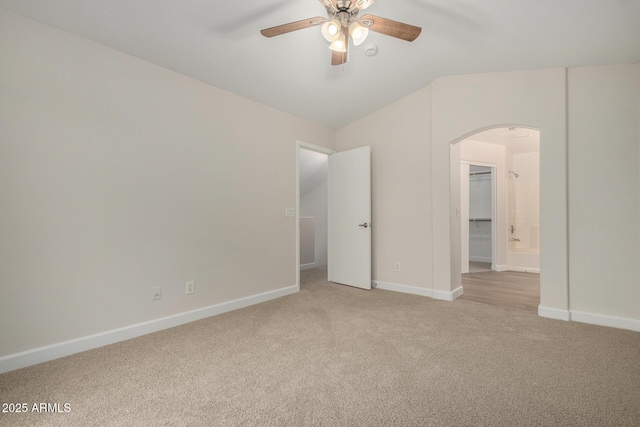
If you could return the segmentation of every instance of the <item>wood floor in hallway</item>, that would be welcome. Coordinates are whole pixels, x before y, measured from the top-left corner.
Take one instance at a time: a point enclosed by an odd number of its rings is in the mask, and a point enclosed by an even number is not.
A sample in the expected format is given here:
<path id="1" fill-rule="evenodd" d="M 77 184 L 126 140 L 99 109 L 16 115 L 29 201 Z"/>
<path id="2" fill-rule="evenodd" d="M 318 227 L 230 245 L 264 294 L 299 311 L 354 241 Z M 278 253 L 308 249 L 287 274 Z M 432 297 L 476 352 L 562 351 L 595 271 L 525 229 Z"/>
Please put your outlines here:
<path id="1" fill-rule="evenodd" d="M 501 272 L 492 271 L 488 272 L 484 272 L 462 275 L 463 294 L 460 299 L 505 307 L 520 309 L 537 312 L 540 299 L 540 275 L 535 273 L 530 273 L 510 271 Z"/>

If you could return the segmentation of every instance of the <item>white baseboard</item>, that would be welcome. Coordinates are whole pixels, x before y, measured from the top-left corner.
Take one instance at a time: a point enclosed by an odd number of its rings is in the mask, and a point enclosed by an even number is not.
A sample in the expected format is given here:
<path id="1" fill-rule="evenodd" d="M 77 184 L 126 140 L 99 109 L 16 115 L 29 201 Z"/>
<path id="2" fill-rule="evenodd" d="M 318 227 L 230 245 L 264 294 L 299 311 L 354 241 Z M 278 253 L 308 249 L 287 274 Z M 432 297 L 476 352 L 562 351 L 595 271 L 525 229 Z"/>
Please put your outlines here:
<path id="1" fill-rule="evenodd" d="M 509 270 L 509 266 L 507 265 L 493 265 L 494 271 L 500 272 L 507 271 Z"/>
<path id="2" fill-rule="evenodd" d="M 538 316 L 552 319 L 568 321 L 571 320 L 570 314 L 568 310 L 557 309 L 543 306 L 539 304 L 538 309 Z"/>
<path id="3" fill-rule="evenodd" d="M 538 308 L 538 316 L 558 320 L 571 321 L 609 327 L 640 332 L 640 320 L 585 312 L 572 310 L 570 311 L 540 306 Z"/>
<path id="4" fill-rule="evenodd" d="M 298 292 L 298 288 L 293 286 L 283 288 L 254 295 L 166 317 L 80 338 L 0 357 L 0 373 L 6 372 L 45 362 L 70 355 L 123 341 L 206 318 L 271 300 Z"/>
<path id="5" fill-rule="evenodd" d="M 380 281 L 373 281 L 372 283 L 373 287 L 380 289 L 416 295 L 424 296 L 439 300 L 452 301 L 462 295 L 463 291 L 461 286 L 451 292 L 435 290 L 413 286 Z"/>
<path id="6" fill-rule="evenodd" d="M 430 289 L 412 286 L 408 285 L 404 285 L 387 282 L 379 281 L 372 281 L 373 287 L 380 289 L 387 290 L 404 293 L 429 297 L 432 297 L 432 290 Z"/>
<path id="7" fill-rule="evenodd" d="M 640 332 L 640 320 L 598 314 L 571 310 L 571 320 L 578 322 L 621 329 L 629 330 L 637 332 Z"/>
<path id="8" fill-rule="evenodd" d="M 315 262 L 311 263 L 303 264 L 300 265 L 300 271 L 309 269 L 314 268 L 317 266 Z"/>
<path id="9" fill-rule="evenodd" d="M 448 301 L 452 301 L 459 297 L 463 294 L 463 290 L 462 286 L 459 287 L 450 292 L 445 291 L 433 290 L 433 294 L 432 298 L 440 300 Z"/>
<path id="10" fill-rule="evenodd" d="M 584 312 L 559 309 L 539 305 L 538 310 L 538 316 L 546 318 L 567 321 L 573 321 L 640 332 L 640 320 L 602 315 Z M 463 290 L 462 285 L 451 292 L 435 290 L 380 281 L 373 281 L 373 287 L 381 289 L 417 295 L 424 296 L 439 300 L 452 301 L 459 297 L 463 294 Z"/>
<path id="11" fill-rule="evenodd" d="M 492 263 L 492 258 L 490 257 L 483 257 L 469 256 L 469 261 L 475 262 Z"/>

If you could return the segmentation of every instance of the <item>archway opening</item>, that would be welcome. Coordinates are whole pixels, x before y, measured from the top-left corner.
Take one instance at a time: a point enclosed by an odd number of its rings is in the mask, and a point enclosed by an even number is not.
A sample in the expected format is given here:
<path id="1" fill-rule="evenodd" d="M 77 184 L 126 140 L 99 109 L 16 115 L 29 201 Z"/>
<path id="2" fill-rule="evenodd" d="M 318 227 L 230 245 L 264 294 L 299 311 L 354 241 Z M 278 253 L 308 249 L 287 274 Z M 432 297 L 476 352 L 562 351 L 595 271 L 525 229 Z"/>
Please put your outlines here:
<path id="1" fill-rule="evenodd" d="M 452 278 L 459 279 L 463 292 L 462 299 L 527 310 L 537 312 L 540 297 L 540 130 L 531 127 L 515 125 L 502 125 L 478 130 L 451 143 L 451 199 L 452 218 L 451 241 Z"/>

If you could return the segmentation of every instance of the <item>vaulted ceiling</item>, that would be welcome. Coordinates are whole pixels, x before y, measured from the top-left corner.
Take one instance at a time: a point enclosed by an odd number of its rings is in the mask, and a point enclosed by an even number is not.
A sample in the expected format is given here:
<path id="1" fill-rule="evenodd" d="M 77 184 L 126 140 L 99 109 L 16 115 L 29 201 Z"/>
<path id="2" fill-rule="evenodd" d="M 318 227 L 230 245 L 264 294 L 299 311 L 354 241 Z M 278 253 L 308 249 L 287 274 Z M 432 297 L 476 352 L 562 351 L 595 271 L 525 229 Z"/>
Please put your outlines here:
<path id="1" fill-rule="evenodd" d="M 315 152 L 309 150 L 301 149 L 299 157 L 299 185 L 300 183 L 299 194 L 302 195 L 327 179 L 328 175 L 328 156 L 325 154 Z"/>
<path id="2" fill-rule="evenodd" d="M 94 41 L 201 81 L 330 127 L 338 128 L 425 86 L 441 76 L 538 68 L 615 64 L 640 62 L 640 0 L 379 0 L 365 12 L 422 27 L 422 34 L 412 43 L 373 32 L 362 46 L 352 48 L 349 62 L 342 66 L 330 66 L 330 51 L 317 26 L 268 39 L 259 34 L 261 29 L 316 16 L 327 16 L 319 0 L 272 0 L 250 1 L 183 0 L 177 1 L 140 0 L 0 0 L 0 7 Z M 377 45 L 378 55 L 371 57 L 364 56 L 364 48 L 371 44 Z"/>

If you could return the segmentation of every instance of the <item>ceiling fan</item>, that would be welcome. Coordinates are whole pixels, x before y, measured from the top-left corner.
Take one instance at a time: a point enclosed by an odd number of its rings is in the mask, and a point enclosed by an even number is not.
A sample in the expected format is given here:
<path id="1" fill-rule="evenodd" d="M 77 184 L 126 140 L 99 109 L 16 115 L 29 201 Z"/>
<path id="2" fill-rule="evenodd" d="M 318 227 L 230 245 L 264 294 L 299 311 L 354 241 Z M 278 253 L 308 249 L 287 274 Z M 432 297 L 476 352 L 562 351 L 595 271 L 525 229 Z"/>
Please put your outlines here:
<path id="1" fill-rule="evenodd" d="M 289 23 L 261 30 L 261 34 L 266 37 L 271 37 L 314 26 L 322 25 L 322 34 L 329 43 L 332 54 L 331 65 L 340 65 L 348 61 L 349 35 L 355 47 L 360 45 L 366 38 L 370 30 L 376 32 L 411 42 L 417 38 L 421 32 L 421 28 L 419 27 L 368 14 L 358 18 L 359 12 L 371 6 L 377 0 L 319 0 L 327 10 L 328 18 L 316 17 Z"/>

